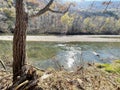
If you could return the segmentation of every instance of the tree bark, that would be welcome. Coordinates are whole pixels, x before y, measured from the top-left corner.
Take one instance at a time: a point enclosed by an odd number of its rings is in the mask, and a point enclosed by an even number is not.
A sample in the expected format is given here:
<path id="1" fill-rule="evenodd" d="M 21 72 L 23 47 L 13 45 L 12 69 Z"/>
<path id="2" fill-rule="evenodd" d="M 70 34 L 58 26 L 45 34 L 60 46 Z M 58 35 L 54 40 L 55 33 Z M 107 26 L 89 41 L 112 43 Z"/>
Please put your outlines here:
<path id="1" fill-rule="evenodd" d="M 26 63 L 26 31 L 28 24 L 28 17 L 30 18 L 33 17 L 39 16 L 46 12 L 46 11 L 50 11 L 56 13 L 66 13 L 70 7 L 71 4 L 70 4 L 68 9 L 64 11 L 65 12 L 51 10 L 50 7 L 54 0 L 50 0 L 48 4 L 35 15 L 29 16 L 27 15 L 29 14 L 25 12 L 25 8 L 24 5 L 23 0 L 15 0 L 16 2 L 16 7 L 15 5 L 16 11 L 16 20 L 14 33 L 13 44 L 13 82 L 14 84 L 17 79 L 17 76 L 22 76 L 22 68 Z"/>
<path id="2" fill-rule="evenodd" d="M 26 61 L 26 31 L 28 24 L 28 17 L 27 12 L 26 14 L 23 4 L 24 6 L 23 1 L 24 0 L 16 0 L 16 19 L 15 28 L 13 42 L 13 81 L 14 83 L 17 79 L 17 76 L 21 76 L 22 72 L 22 67 L 25 65 Z"/>

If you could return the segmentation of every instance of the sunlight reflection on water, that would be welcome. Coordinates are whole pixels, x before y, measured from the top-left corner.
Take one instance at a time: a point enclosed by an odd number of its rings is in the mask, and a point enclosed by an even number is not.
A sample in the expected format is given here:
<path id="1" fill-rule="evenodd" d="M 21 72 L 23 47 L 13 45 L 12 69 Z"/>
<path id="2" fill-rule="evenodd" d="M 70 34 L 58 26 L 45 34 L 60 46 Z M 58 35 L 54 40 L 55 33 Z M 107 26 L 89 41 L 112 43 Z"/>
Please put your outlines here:
<path id="1" fill-rule="evenodd" d="M 80 43 L 76 44 L 56 44 L 53 46 L 60 48 L 61 50 L 57 52 L 55 57 L 57 58 L 54 61 L 53 59 L 42 61 L 37 61 L 37 64 L 36 65 L 41 68 L 41 67 L 47 69 L 45 68 L 51 67 L 56 68 L 60 68 L 57 66 L 63 66 L 65 70 L 74 70 L 79 66 L 89 62 L 90 63 L 111 63 L 112 60 L 120 59 L 120 49 L 119 45 L 118 47 L 113 46 L 110 44 L 106 46 L 105 45 L 101 45 L 101 48 L 99 44 L 97 45 L 91 44 L 93 45 L 89 44 L 85 44 L 81 45 Z"/>

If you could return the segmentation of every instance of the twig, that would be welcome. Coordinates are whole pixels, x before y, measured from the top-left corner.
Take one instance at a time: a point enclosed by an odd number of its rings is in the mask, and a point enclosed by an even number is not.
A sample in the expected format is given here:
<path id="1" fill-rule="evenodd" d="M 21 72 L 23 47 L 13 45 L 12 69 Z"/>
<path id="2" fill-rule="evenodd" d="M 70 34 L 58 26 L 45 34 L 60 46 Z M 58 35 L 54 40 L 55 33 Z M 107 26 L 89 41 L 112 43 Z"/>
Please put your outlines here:
<path id="1" fill-rule="evenodd" d="M 7 70 L 6 66 L 2 60 L 0 60 L 1 65 L 2 65 L 5 70 L 6 72 Z"/>
<path id="2" fill-rule="evenodd" d="M 13 85 L 12 87 L 14 88 L 15 87 L 21 83 L 26 80 L 26 76 L 23 77 L 14 84 Z"/>
<path id="3" fill-rule="evenodd" d="M 38 81 L 39 80 L 36 80 L 32 81 L 34 80 L 30 81 L 29 85 L 27 86 L 26 87 L 24 90 L 27 90 L 32 87 L 37 85 Z"/>
<path id="4" fill-rule="evenodd" d="M 25 81 L 24 82 L 20 84 L 14 89 L 12 90 L 17 90 L 24 85 L 30 82 L 27 80 Z"/>
<path id="5" fill-rule="evenodd" d="M 106 8 L 105 6 L 104 13 L 106 11 L 109 6 L 111 2 L 111 0 L 109 0 L 109 3 L 108 1 Z"/>

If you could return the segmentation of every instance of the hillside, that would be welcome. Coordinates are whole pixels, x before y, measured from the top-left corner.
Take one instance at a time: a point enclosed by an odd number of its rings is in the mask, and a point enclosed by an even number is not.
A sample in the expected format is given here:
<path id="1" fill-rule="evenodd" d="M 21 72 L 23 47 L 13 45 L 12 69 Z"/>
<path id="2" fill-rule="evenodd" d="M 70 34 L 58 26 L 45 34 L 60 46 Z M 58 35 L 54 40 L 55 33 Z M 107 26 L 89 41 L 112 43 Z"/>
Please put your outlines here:
<path id="1" fill-rule="evenodd" d="M 106 5 L 104 5 L 102 1 L 82 1 L 84 2 L 80 2 L 76 3 L 78 4 L 76 9 L 79 8 L 84 9 L 88 9 L 92 7 L 92 9 L 96 10 L 96 11 L 105 9 Z M 114 9 L 118 8 L 119 9 L 120 8 L 120 4 L 119 1 L 112 1 L 108 8 L 109 9 Z"/>
<path id="2" fill-rule="evenodd" d="M 83 2 L 77 2 L 75 7 L 72 6 L 69 10 L 69 12 L 64 15 L 52 13 L 49 12 L 39 17 L 29 20 L 29 25 L 28 30 L 27 30 L 29 34 L 120 34 L 120 29 L 119 20 L 120 12 L 118 11 L 119 7 L 120 6 L 118 1 L 114 1 L 108 6 L 107 11 L 104 11 L 106 7 L 106 5 L 101 4 L 104 2 L 97 1 L 93 2 L 89 1 L 85 1 Z M 14 32 L 15 14 L 14 2 L 12 0 L 8 0 L 6 3 L 6 0 L 1 0 L 0 3 L 0 33 L 9 33 L 9 34 Z M 33 13 L 38 11 L 46 5 L 46 2 L 42 0 L 26 0 L 27 2 L 27 7 L 29 11 L 29 14 Z M 62 1 L 58 3 L 63 3 L 63 1 Z M 67 5 L 67 3 L 62 4 L 65 5 Z"/>

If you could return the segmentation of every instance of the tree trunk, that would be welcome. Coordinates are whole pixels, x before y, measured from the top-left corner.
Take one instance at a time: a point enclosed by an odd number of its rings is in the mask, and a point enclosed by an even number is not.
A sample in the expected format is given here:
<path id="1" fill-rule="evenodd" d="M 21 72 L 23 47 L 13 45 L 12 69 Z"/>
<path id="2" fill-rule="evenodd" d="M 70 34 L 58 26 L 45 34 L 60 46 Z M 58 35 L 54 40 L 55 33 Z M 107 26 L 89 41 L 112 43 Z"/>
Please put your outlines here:
<path id="1" fill-rule="evenodd" d="M 15 28 L 13 42 L 13 82 L 15 82 L 17 78 L 17 76 L 21 76 L 22 72 L 22 67 L 25 65 L 26 61 L 26 31 L 28 24 L 28 16 L 26 12 L 25 11 L 23 4 L 23 0 L 16 0 L 16 19 Z"/>

